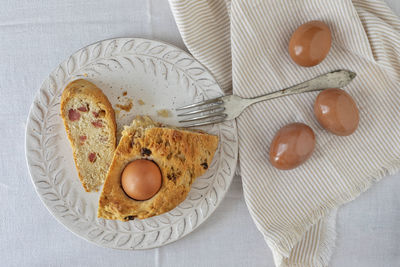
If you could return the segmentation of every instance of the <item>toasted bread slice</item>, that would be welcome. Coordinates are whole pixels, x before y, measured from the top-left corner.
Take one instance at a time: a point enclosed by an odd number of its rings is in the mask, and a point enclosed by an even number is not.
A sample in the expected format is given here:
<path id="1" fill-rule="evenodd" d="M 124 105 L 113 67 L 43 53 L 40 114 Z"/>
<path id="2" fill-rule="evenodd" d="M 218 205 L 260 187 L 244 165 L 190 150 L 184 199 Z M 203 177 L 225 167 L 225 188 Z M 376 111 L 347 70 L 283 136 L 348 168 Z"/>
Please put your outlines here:
<path id="1" fill-rule="evenodd" d="M 61 114 L 67 134 L 73 150 L 73 155 L 79 177 L 86 191 L 98 191 L 99 186 L 103 184 L 109 167 L 111 163 L 116 144 L 116 124 L 114 111 L 108 99 L 98 87 L 92 83 L 83 79 L 79 79 L 72 82 L 67 85 L 63 92 L 61 100 Z"/>
<path id="2" fill-rule="evenodd" d="M 118 146 L 115 152 L 99 202 L 98 217 L 126 221 L 135 218 L 143 219 L 170 211 L 182 202 L 186 197 L 195 178 L 204 174 L 211 164 L 214 154 L 218 146 L 218 137 L 197 131 L 181 130 L 173 128 L 168 128 L 154 122 L 148 117 L 138 117 L 130 125 L 125 128 Z M 162 184 L 160 189 L 152 198 L 142 201 L 134 200 L 126 195 L 121 185 L 121 175 L 126 165 L 132 161 L 143 158 L 154 161 L 160 168 L 162 175 Z"/>

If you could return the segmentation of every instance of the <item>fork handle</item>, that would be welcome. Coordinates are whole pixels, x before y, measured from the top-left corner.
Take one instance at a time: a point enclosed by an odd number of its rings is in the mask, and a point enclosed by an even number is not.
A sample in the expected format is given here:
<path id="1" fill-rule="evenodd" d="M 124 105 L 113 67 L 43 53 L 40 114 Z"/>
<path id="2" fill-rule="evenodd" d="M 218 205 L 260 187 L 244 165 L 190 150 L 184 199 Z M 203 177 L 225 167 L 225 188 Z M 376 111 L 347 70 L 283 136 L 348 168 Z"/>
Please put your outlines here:
<path id="1" fill-rule="evenodd" d="M 254 98 L 248 99 L 249 105 L 262 101 L 268 100 L 280 97 L 285 96 L 307 92 L 317 91 L 329 88 L 340 88 L 345 86 L 351 82 L 355 77 L 356 73 L 346 70 L 338 70 L 329 72 L 307 81 L 284 89 Z"/>

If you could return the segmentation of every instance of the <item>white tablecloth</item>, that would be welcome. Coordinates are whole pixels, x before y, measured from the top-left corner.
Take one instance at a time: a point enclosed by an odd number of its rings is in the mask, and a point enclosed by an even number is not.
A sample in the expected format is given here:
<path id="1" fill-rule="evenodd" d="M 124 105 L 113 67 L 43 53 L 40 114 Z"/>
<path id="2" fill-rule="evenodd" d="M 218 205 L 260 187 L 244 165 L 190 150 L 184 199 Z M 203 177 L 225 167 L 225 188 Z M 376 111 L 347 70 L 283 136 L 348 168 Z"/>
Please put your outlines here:
<path id="1" fill-rule="evenodd" d="M 102 39 L 127 36 L 159 39 L 184 48 L 166 0 L 89 0 L 85 1 L 23 0 L 8 1 L 2 0 L 0 4 L 0 151 L 0 266 L 189 266 L 274 266 L 271 253 L 250 218 L 243 198 L 240 177 L 235 177 L 226 197 L 214 214 L 194 232 L 179 241 L 161 248 L 143 251 L 123 251 L 101 248 L 87 242 L 72 234 L 54 219 L 42 204 L 34 190 L 27 170 L 24 153 L 24 133 L 27 114 L 34 95 L 47 75 L 60 62 L 81 47 Z M 400 173 L 383 180 L 354 201 L 339 210 L 336 248 L 330 266 L 372 266 L 400 266 L 400 193 Z M 387 0 L 390 6 L 400 15 L 400 2 L 396 0 Z"/>

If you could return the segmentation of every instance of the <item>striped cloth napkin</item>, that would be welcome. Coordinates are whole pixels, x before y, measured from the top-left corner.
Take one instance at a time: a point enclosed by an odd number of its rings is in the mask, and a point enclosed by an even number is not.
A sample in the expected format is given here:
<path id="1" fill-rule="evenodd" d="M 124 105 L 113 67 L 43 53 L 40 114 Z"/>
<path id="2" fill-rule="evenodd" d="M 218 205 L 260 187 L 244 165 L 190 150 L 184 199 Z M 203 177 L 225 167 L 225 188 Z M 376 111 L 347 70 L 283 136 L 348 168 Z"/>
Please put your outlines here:
<path id="1" fill-rule="evenodd" d="M 384 176 L 398 170 L 400 166 L 400 92 L 399 88 L 400 74 L 400 21 L 390 10 L 382 0 L 292 0 L 170 0 L 170 4 L 182 37 L 190 52 L 213 73 L 226 93 L 232 92 L 243 97 L 253 97 L 290 86 L 335 69 L 350 69 L 359 75 L 346 89 L 354 98 L 360 110 L 360 126 L 352 136 L 339 137 L 324 131 L 313 116 L 313 105 L 317 92 L 286 97 L 256 104 L 248 108 L 237 120 L 240 144 L 239 151 L 240 166 L 246 203 L 257 227 L 273 252 L 276 266 L 327 266 L 335 242 L 335 210 L 341 205 L 352 200 Z M 290 171 L 280 171 L 273 168 L 268 161 L 269 145 L 276 131 L 291 122 L 304 122 L 315 131 L 317 139 L 316 149 L 311 159 L 298 168 Z M 321 20 L 328 24 L 333 34 L 333 44 L 328 56 L 320 65 L 310 68 L 299 67 L 291 61 L 287 50 L 290 36 L 298 26 L 310 20 Z"/>

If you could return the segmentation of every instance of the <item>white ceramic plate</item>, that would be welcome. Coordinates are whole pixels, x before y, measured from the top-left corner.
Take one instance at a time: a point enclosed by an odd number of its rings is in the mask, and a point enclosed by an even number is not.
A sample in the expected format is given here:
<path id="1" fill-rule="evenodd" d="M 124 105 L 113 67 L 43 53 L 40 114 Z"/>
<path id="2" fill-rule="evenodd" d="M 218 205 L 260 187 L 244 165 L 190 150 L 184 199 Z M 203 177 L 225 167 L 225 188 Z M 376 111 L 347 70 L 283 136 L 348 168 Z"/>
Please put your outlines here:
<path id="1" fill-rule="evenodd" d="M 56 68 L 45 81 L 36 95 L 29 114 L 26 132 L 26 156 L 33 183 L 40 198 L 56 219 L 74 233 L 89 241 L 102 246 L 123 249 L 143 249 L 157 247 L 178 240 L 195 229 L 210 216 L 222 200 L 231 182 L 235 169 L 237 160 L 238 140 L 235 122 L 231 121 L 201 128 L 208 132 L 219 136 L 220 140 L 218 149 L 207 173 L 195 181 L 186 200 L 170 212 L 147 219 L 124 222 L 100 219 L 96 216 L 99 196 L 100 192 L 94 193 L 85 192 L 78 178 L 74 164 L 71 149 L 60 116 L 60 97 L 63 89 L 69 81 L 79 78 L 85 78 L 99 86 L 107 96 L 112 104 L 125 104 L 130 98 L 134 106 L 130 112 L 120 111 L 117 117 L 118 128 L 125 124 L 129 124 L 133 117 L 139 114 L 149 115 L 154 119 L 167 124 L 178 125 L 172 108 L 197 101 L 222 95 L 222 91 L 208 70 L 187 53 L 171 45 L 151 40 L 132 38 L 119 38 L 99 42 L 79 50 Z M 157 116 L 157 110 L 168 109 L 172 116 L 166 118 Z M 145 102 L 140 105 L 139 100 Z M 123 96 L 125 90 L 127 95 Z"/>

